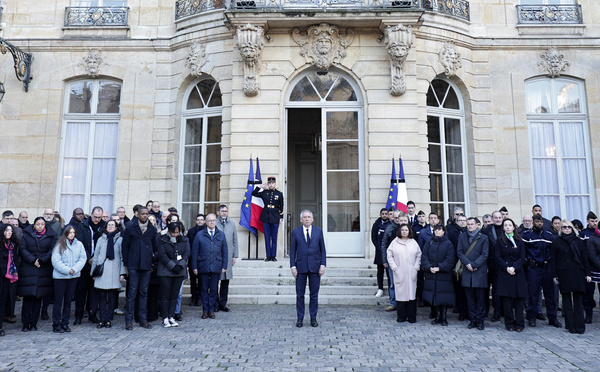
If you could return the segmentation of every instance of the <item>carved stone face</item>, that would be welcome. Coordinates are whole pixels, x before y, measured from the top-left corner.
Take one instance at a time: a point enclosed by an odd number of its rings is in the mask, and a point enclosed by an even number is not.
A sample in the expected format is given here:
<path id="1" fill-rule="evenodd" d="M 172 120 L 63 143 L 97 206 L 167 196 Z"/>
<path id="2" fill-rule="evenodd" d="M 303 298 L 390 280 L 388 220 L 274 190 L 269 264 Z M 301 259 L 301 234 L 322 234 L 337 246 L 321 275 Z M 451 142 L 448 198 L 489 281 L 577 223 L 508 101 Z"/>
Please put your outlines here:
<path id="1" fill-rule="evenodd" d="M 102 61 L 100 57 L 96 55 L 89 55 L 86 62 L 87 62 L 87 66 L 88 70 L 91 75 L 97 75 L 99 72 L 100 66 Z"/>
<path id="2" fill-rule="evenodd" d="M 324 35 L 318 37 L 315 41 L 315 46 L 314 48 L 317 54 L 324 56 L 328 55 L 331 52 L 333 44 L 333 40 L 329 37 Z"/>
<path id="3" fill-rule="evenodd" d="M 259 53 L 258 48 L 255 46 L 251 44 L 244 44 L 241 48 L 241 54 L 244 60 L 252 60 L 257 58 Z"/>
<path id="4" fill-rule="evenodd" d="M 407 56 L 408 52 L 408 47 L 406 44 L 402 43 L 393 43 L 389 48 L 391 55 L 397 58 L 402 58 Z"/>

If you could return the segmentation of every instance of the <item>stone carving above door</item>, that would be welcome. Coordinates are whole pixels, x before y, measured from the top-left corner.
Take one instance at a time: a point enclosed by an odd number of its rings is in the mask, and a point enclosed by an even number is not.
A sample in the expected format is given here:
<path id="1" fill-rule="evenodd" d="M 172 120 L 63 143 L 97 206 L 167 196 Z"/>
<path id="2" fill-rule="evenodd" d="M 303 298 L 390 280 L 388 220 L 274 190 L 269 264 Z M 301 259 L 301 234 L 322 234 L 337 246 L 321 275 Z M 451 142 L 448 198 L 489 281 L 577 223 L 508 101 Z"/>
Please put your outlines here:
<path id="1" fill-rule="evenodd" d="M 458 69 L 462 67 L 461 59 L 461 55 L 457 52 L 456 46 L 454 42 L 449 40 L 444 42 L 442 48 L 438 54 L 440 63 L 444 69 L 445 75 L 448 77 L 455 75 Z"/>
<path id="2" fill-rule="evenodd" d="M 305 32 L 301 32 L 298 28 L 293 29 L 292 34 L 293 40 L 301 47 L 300 54 L 305 57 L 307 63 L 315 66 L 321 71 L 328 71 L 331 66 L 341 64 L 346 55 L 346 49 L 353 43 L 356 33 L 355 29 L 347 28 L 345 36 L 341 36 L 339 27 L 325 23 L 310 26 Z"/>
<path id="3" fill-rule="evenodd" d="M 560 76 L 561 73 L 565 71 L 570 64 L 569 62 L 565 60 L 563 55 L 559 52 L 557 48 L 552 47 L 552 48 L 547 49 L 545 53 L 541 55 L 541 61 L 537 64 L 543 68 L 547 73 L 549 77 L 554 78 Z"/>
<path id="4" fill-rule="evenodd" d="M 259 80 L 258 82 L 260 62 L 259 62 L 265 43 L 264 27 L 247 24 L 236 28 L 236 43 L 243 61 L 244 61 L 244 81 L 243 90 L 245 95 L 251 97 L 257 95 L 259 90 Z"/>
<path id="5" fill-rule="evenodd" d="M 189 67 L 191 75 L 197 77 L 202 75 L 202 69 L 206 62 L 206 46 L 200 42 L 196 41 L 190 45 L 190 51 L 186 58 L 186 65 Z"/>
<path id="6" fill-rule="evenodd" d="M 390 94 L 397 96 L 403 95 L 406 90 L 406 85 L 404 71 L 404 64 L 412 44 L 412 28 L 409 26 L 404 26 L 401 24 L 393 26 L 387 26 L 384 31 L 386 47 L 390 58 L 391 78 L 389 89 Z"/>
<path id="7" fill-rule="evenodd" d="M 83 66 L 87 73 L 89 75 L 94 78 L 98 77 L 100 74 L 100 70 L 103 66 L 108 64 L 104 62 L 104 58 L 102 56 L 101 51 L 97 50 L 90 50 L 87 56 L 83 57 L 83 62 L 79 65 Z"/>

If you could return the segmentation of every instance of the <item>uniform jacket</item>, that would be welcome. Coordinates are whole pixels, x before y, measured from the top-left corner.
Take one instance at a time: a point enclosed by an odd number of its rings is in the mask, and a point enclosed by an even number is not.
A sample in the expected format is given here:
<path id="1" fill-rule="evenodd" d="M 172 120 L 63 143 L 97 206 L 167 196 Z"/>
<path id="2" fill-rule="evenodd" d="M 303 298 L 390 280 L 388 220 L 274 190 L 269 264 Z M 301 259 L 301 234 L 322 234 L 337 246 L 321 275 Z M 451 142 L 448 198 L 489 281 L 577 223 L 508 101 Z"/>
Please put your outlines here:
<path id="1" fill-rule="evenodd" d="M 310 246 L 306 243 L 305 226 L 299 226 L 292 233 L 292 239 L 290 253 L 290 267 L 296 267 L 298 273 L 318 273 L 321 265 L 326 266 L 326 252 L 323 233 L 321 229 L 313 225 L 310 240 Z"/>
<path id="2" fill-rule="evenodd" d="M 97 288 L 106 290 L 115 289 L 120 289 L 121 285 L 120 276 L 127 274 L 123 263 L 122 246 L 123 239 L 122 236 L 122 232 L 117 232 L 113 238 L 114 246 L 114 260 L 110 260 L 106 259 L 108 239 L 107 235 L 103 234 L 98 241 L 92 263 L 90 276 L 95 267 L 104 263 L 103 275 L 94 279 L 94 287 Z"/>
<path id="3" fill-rule="evenodd" d="M 23 240 L 19 252 L 21 259 L 20 267 L 18 269 L 19 280 L 17 281 L 18 285 L 18 296 L 33 296 L 39 298 L 53 295 L 53 282 L 52 275 L 53 269 L 51 260 L 52 250 L 56 241 L 56 236 L 53 229 L 46 229 L 46 233 L 42 238 L 38 240 L 33 231 L 33 225 L 29 225 L 24 231 Z M 40 269 L 33 264 L 38 258 L 40 263 Z"/>
<path id="4" fill-rule="evenodd" d="M 423 286 L 423 300 L 434 306 L 443 305 L 450 306 L 454 306 L 455 302 L 455 296 L 454 287 L 452 279 L 452 271 L 456 263 L 456 258 L 455 249 L 453 245 L 446 236 L 438 237 L 434 236 L 425 246 L 422 252 L 421 261 L 421 268 L 424 272 L 425 280 Z M 434 274 L 429 270 L 433 267 L 439 267 L 439 271 Z"/>
<path id="5" fill-rule="evenodd" d="M 228 254 L 226 237 L 224 233 L 218 229 L 215 228 L 214 238 L 211 240 L 208 228 L 201 231 L 196 235 L 191 254 L 192 266 L 192 270 L 198 270 L 198 273 L 221 273 L 222 269 L 226 269 L 228 265 Z"/>
<path id="6" fill-rule="evenodd" d="M 479 233 L 477 242 L 469 254 L 467 256 L 466 254 L 470 246 L 468 232 L 460 235 L 457 248 L 457 256 L 465 266 L 469 264 L 474 268 L 478 269 L 472 272 L 465 267 L 462 272 L 461 285 L 468 288 L 487 288 L 488 280 L 488 268 L 489 242 L 488 237 L 484 234 L 480 232 Z"/>
<path id="7" fill-rule="evenodd" d="M 561 293 L 565 293 L 578 292 L 585 293 L 586 289 L 586 285 L 585 276 L 591 275 L 588 262 L 588 251 L 585 246 L 585 242 L 578 238 L 573 233 L 567 236 L 563 235 L 558 237 L 553 241 L 551 249 L 551 274 L 553 278 L 558 278 L 559 283 L 558 286 Z M 572 242 L 567 241 L 572 238 Z"/>
<path id="8" fill-rule="evenodd" d="M 389 265 L 393 272 L 393 278 L 395 289 L 395 295 L 396 301 L 404 302 L 416 299 L 416 291 L 417 273 L 419 270 L 421 262 L 421 250 L 417 242 L 413 239 L 409 239 L 405 242 L 396 237 L 387 249 L 387 258 Z"/>
<path id="9" fill-rule="evenodd" d="M 123 239 L 122 245 L 123 261 L 124 265 L 129 269 L 140 270 L 151 270 L 156 249 L 157 232 L 155 227 L 149 221 L 146 231 L 142 234 L 139 224 L 138 218 L 134 218 L 127 226 L 126 230 L 122 233 Z"/>
<path id="10" fill-rule="evenodd" d="M 168 277 L 185 277 L 186 271 L 187 263 L 191 253 L 188 240 L 185 236 L 178 236 L 175 243 L 171 242 L 169 234 L 161 236 L 158 240 L 157 247 L 158 263 L 157 276 Z"/>
<path id="11" fill-rule="evenodd" d="M 519 298 L 524 298 L 528 297 L 528 286 L 525 273 L 526 255 L 524 243 L 521 239 L 514 238 L 516 247 L 510 241 L 506 242 L 500 238 L 496 241 L 495 254 L 495 261 L 498 269 L 497 273 L 498 277 L 497 282 L 498 287 L 497 292 L 498 296 L 502 297 Z M 509 267 L 514 267 L 515 271 L 515 275 L 511 275 L 505 270 Z"/>
<path id="12" fill-rule="evenodd" d="M 378 218 L 375 222 L 372 227 L 371 234 L 371 240 L 375 248 L 374 264 L 383 264 L 383 261 L 381 249 L 381 243 L 386 229 L 390 222 L 389 220 L 385 220 L 385 221 L 380 218 Z"/>
<path id="13" fill-rule="evenodd" d="M 54 247 L 51 258 L 53 268 L 54 266 L 53 275 L 53 279 L 71 279 L 80 277 L 81 271 L 86 263 L 87 258 L 85 250 L 82 243 L 75 238 L 71 244 L 68 240 L 66 243 L 66 250 L 61 255 L 59 246 L 58 244 Z M 70 270 L 75 271 L 70 275 Z"/>
<path id="14" fill-rule="evenodd" d="M 588 260 L 591 271 L 600 272 L 600 236 L 595 233 L 586 241 L 587 245 L 588 255 Z"/>
<path id="15" fill-rule="evenodd" d="M 220 230 L 224 233 L 227 242 L 228 254 L 228 262 L 227 271 L 221 274 L 220 280 L 229 280 L 233 278 L 233 269 L 232 271 L 233 258 L 239 257 L 238 248 L 238 240 L 236 224 L 228 217 L 224 223 L 219 216 L 217 219 L 216 228 Z"/>
<path id="16" fill-rule="evenodd" d="M 433 237 L 433 233 L 430 225 L 428 224 L 427 226 L 422 228 L 418 237 L 418 243 L 421 248 L 422 249 L 427 242 Z"/>
<path id="17" fill-rule="evenodd" d="M 525 230 L 521 236 L 525 245 L 526 251 L 526 256 L 527 260 L 541 264 L 545 263 L 549 263 L 551 256 L 551 245 L 555 237 L 550 231 L 533 229 L 531 230 Z"/>
<path id="18" fill-rule="evenodd" d="M 260 187 L 256 187 L 252 193 L 252 196 L 258 197 L 262 199 L 264 204 L 264 207 L 260 217 L 260 221 L 264 223 L 273 224 L 278 224 L 283 217 L 284 205 L 283 195 L 280 191 L 276 189 L 272 190 L 266 189 L 261 189 Z"/>

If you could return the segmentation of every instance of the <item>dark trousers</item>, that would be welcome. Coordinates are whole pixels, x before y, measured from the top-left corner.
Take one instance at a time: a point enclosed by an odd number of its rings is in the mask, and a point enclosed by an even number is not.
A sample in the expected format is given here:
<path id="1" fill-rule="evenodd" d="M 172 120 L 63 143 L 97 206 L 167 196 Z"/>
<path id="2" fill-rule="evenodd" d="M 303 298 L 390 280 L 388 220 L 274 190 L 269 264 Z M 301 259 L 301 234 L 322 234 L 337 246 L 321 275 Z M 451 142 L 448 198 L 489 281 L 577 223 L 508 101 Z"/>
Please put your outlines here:
<path id="1" fill-rule="evenodd" d="M 179 292 L 182 283 L 185 277 L 159 277 L 160 285 L 160 313 L 163 318 L 173 318 L 175 313 Z"/>
<path id="2" fill-rule="evenodd" d="M 377 277 L 378 289 L 379 289 L 383 290 L 384 286 L 384 273 L 385 271 L 388 281 L 388 289 L 390 286 L 390 278 L 384 265 L 382 264 L 378 264 L 377 267 Z"/>
<path id="3" fill-rule="evenodd" d="M 396 300 L 397 313 L 398 321 L 402 322 L 407 320 L 412 323 L 416 322 L 417 306 L 417 300 L 405 301 L 400 301 Z"/>
<path id="4" fill-rule="evenodd" d="M 416 298 L 421 300 L 422 298 L 424 282 L 425 279 L 424 272 L 423 270 L 419 270 L 417 273 L 417 283 L 416 294 Z"/>
<path id="5" fill-rule="evenodd" d="M 83 269 L 80 276 L 77 281 L 75 292 L 75 319 L 82 319 L 86 306 L 89 313 L 89 315 L 95 315 L 98 307 L 97 298 L 93 285 L 93 281 L 91 278 L 89 269 Z"/>
<path id="6" fill-rule="evenodd" d="M 505 323 L 506 328 L 515 328 L 524 329 L 524 317 L 523 313 L 524 309 L 524 298 L 501 297 L 502 304 L 504 313 Z"/>
<path id="7" fill-rule="evenodd" d="M 190 288 L 192 305 L 195 305 L 196 302 L 200 301 L 200 295 L 199 293 L 200 289 L 199 280 L 200 280 L 198 275 L 194 274 L 192 269 L 190 269 L 189 272 Z"/>
<path id="8" fill-rule="evenodd" d="M 465 315 L 463 316 L 470 315 L 469 308 L 470 305 L 468 301 L 466 296 L 465 289 L 462 285 L 460 280 L 457 280 L 456 275 L 452 275 L 452 280 L 454 288 L 456 301 L 455 308 L 459 314 Z M 475 320 L 474 318 L 470 320 Z"/>
<path id="9" fill-rule="evenodd" d="M 149 286 L 148 286 L 147 309 L 147 321 L 154 321 L 159 318 L 160 298 L 160 285 L 158 282 L 158 278 L 153 278 L 151 277 Z M 139 310 L 139 299 L 138 301 L 137 307 Z M 155 281 L 158 283 L 153 283 Z"/>
<path id="10" fill-rule="evenodd" d="M 220 277 L 220 273 L 199 273 L 200 278 L 201 294 L 201 299 L 204 312 L 213 312 L 217 303 L 217 298 L 218 284 Z"/>
<path id="11" fill-rule="evenodd" d="M 4 315 L 11 317 L 15 317 L 15 307 L 17 295 L 17 282 L 11 283 L 10 284 L 10 280 L 6 278 L 2 278 L 2 280 L 7 280 L 8 282 L 8 296 L 9 296 L 5 304 L 5 310 Z"/>
<path id="12" fill-rule="evenodd" d="M 277 234 L 278 236 L 279 223 L 273 224 L 263 223 L 266 249 L 266 257 L 275 257 L 277 252 Z"/>
<path id="13" fill-rule="evenodd" d="M 565 320 L 565 328 L 571 332 L 583 333 L 585 331 L 585 327 L 583 303 L 584 293 L 580 292 L 572 292 L 570 293 L 563 293 L 562 296 L 563 301 L 562 304 L 562 309 Z"/>
<path id="14" fill-rule="evenodd" d="M 3 327 L 3 319 L 5 314 L 10 315 L 10 313 L 5 311 L 10 300 L 10 284 L 11 284 L 9 279 L 2 277 L 4 278 L 0 278 L 0 329 L 4 328 Z"/>
<path id="15" fill-rule="evenodd" d="M 54 279 L 54 300 L 52 318 L 54 328 L 65 327 L 69 325 L 69 322 L 71 310 L 71 304 L 76 287 L 78 278 L 74 278 L 70 279 Z"/>
<path id="16" fill-rule="evenodd" d="M 217 305 L 221 308 L 222 308 L 226 307 L 228 299 L 229 285 L 229 280 L 220 280 L 219 284 L 218 295 L 218 303 Z"/>
<path id="17" fill-rule="evenodd" d="M 546 300 L 546 311 L 549 319 L 552 320 L 557 318 L 557 299 L 555 296 L 554 283 L 550 272 L 550 268 L 536 267 L 535 268 L 529 267 L 526 272 L 527 281 L 528 283 L 529 299 L 527 309 L 527 315 L 528 319 L 535 319 L 539 311 L 539 303 L 541 299 L 540 294 L 540 287 L 542 288 L 544 297 Z"/>
<path id="18" fill-rule="evenodd" d="M 596 302 L 594 299 L 594 294 L 596 285 L 597 284 L 593 282 L 587 283 L 588 282 L 585 283 L 586 289 L 585 295 L 583 301 L 583 304 L 584 310 L 591 313 L 596 306 Z M 600 292 L 600 282 L 598 285 Z"/>
<path id="19" fill-rule="evenodd" d="M 148 309 L 147 311 L 148 289 L 151 272 L 150 270 L 139 270 L 129 269 L 128 282 L 129 291 L 127 295 L 127 299 L 125 309 L 125 318 L 126 324 L 133 323 L 136 298 L 140 299 L 139 300 L 138 316 L 141 323 L 146 323 L 147 321 Z"/>
<path id="20" fill-rule="evenodd" d="M 113 318 L 114 310 L 117 306 L 118 294 L 118 289 L 104 289 L 94 288 L 97 294 L 99 307 L 100 322 L 104 323 L 108 322 L 112 322 Z"/>
<path id="21" fill-rule="evenodd" d="M 468 305 L 468 311 L 471 321 L 479 322 L 483 322 L 485 318 L 486 314 L 486 306 L 487 300 L 488 288 L 479 288 L 463 287 Z"/>
<path id="22" fill-rule="evenodd" d="M 497 295 L 497 282 L 498 278 L 496 270 L 488 270 L 488 289 L 487 293 L 489 296 L 490 288 L 491 285 L 492 302 L 493 310 L 493 315 L 499 317 L 503 311 L 500 296 Z M 488 300 L 486 297 L 486 315 L 489 311 L 490 305 Z"/>
<path id="23" fill-rule="evenodd" d="M 22 314 L 21 314 L 23 326 L 30 326 L 28 325 L 36 326 L 40 315 L 42 300 L 42 298 L 37 298 L 34 296 L 24 296 L 22 299 Z"/>
<path id="24" fill-rule="evenodd" d="M 296 307 L 298 319 L 303 319 L 305 314 L 305 303 L 304 299 L 307 281 L 308 281 L 310 295 L 309 312 L 311 319 L 316 319 L 318 308 L 318 296 L 320 285 L 320 277 L 319 273 L 308 272 L 304 273 L 298 273 L 296 280 Z"/>

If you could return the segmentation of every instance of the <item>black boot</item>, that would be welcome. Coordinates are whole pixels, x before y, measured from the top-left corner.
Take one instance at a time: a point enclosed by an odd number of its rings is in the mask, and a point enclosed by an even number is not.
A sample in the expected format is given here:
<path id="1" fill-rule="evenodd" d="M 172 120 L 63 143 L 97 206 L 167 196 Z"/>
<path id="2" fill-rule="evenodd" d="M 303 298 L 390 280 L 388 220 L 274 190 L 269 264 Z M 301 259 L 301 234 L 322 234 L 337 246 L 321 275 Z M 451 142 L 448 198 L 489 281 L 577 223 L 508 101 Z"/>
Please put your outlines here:
<path id="1" fill-rule="evenodd" d="M 447 307 L 445 306 L 440 306 L 439 313 L 440 311 L 440 324 L 443 326 L 448 326 L 447 317 Z"/>
<path id="2" fill-rule="evenodd" d="M 592 319 L 593 309 L 586 309 L 585 312 L 585 322 L 586 324 L 590 324 L 592 323 Z"/>
<path id="3" fill-rule="evenodd" d="M 429 317 L 431 319 L 436 319 L 439 317 L 439 313 L 437 307 L 433 306 L 432 305 L 430 309 L 431 309 Z"/>

